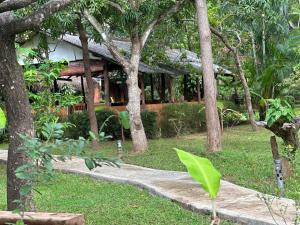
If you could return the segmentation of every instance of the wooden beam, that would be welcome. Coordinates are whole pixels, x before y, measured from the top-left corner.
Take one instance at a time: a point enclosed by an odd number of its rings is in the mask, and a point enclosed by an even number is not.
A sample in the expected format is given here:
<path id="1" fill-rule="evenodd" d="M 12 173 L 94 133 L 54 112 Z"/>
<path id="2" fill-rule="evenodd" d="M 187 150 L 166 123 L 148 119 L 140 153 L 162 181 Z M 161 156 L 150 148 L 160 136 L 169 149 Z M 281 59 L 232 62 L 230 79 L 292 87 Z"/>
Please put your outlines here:
<path id="1" fill-rule="evenodd" d="M 23 218 L 18 214 L 12 212 L 4 211 L 0 211 L 0 224 L 15 223 L 19 220 L 23 219 L 25 224 L 30 225 L 35 225 L 39 224 L 48 225 L 85 225 L 84 215 L 79 214 L 57 213 L 52 213 L 30 212 L 25 212 L 24 214 L 24 218 Z"/>
<path id="2" fill-rule="evenodd" d="M 83 74 L 85 73 L 84 69 L 84 65 L 83 62 L 76 62 L 71 64 L 61 71 L 60 76 L 70 76 L 79 74 Z M 103 63 L 101 62 L 92 62 L 90 68 L 92 73 L 97 72 L 103 71 Z"/>

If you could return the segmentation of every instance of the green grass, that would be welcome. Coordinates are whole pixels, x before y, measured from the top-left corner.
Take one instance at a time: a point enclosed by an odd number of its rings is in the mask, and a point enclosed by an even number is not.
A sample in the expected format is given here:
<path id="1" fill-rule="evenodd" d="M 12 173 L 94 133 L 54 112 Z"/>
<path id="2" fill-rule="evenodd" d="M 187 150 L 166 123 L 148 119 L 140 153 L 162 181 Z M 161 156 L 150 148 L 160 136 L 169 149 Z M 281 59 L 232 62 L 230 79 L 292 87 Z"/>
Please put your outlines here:
<path id="1" fill-rule="evenodd" d="M 88 225 L 165 225 L 181 225 L 185 224 L 190 225 L 205 225 L 209 224 L 209 216 L 201 215 L 183 209 L 175 203 L 156 196 L 152 196 L 147 192 L 130 185 L 119 184 L 100 181 L 96 181 L 90 178 L 67 174 L 58 173 L 58 176 L 49 184 L 40 185 L 38 189 L 43 195 L 36 194 L 35 200 L 39 211 L 58 212 L 80 213 L 84 214 Z M 0 164 L 0 210 L 4 210 L 6 198 L 5 193 L 5 173 L 4 166 Z M 222 221 L 222 225 L 233 225 L 237 223 L 227 221 Z"/>
<path id="2" fill-rule="evenodd" d="M 180 162 L 173 148 L 176 147 L 190 152 L 197 155 L 209 158 L 222 174 L 224 179 L 240 185 L 260 191 L 264 193 L 277 195 L 278 191 L 274 177 L 273 166 L 273 162 L 269 140 L 272 133 L 262 128 L 256 132 L 252 132 L 250 126 L 244 125 L 235 127 L 225 130 L 223 137 L 223 151 L 215 153 L 210 153 L 205 150 L 206 138 L 205 133 L 191 135 L 180 138 L 149 140 L 149 149 L 146 153 L 138 155 L 133 154 L 130 150 L 132 147 L 130 140 L 125 143 L 125 151 L 123 160 L 127 163 L 158 169 L 169 170 L 185 171 L 185 167 Z M 286 197 L 300 200 L 300 154 L 298 154 L 295 176 L 286 181 Z M 102 144 L 102 152 L 109 156 L 116 156 L 116 142 L 106 142 Z M 279 146 L 281 147 L 281 141 L 278 137 Z M 94 150 L 88 150 L 90 153 Z M 62 152 L 56 152 L 57 155 Z"/>
<path id="3" fill-rule="evenodd" d="M 7 150 L 8 148 L 8 144 L 6 143 L 0 143 L 0 151 L 2 149 Z"/>
<path id="4" fill-rule="evenodd" d="M 226 130 L 223 136 L 223 151 L 215 153 L 210 153 L 205 150 L 206 138 L 205 134 L 196 134 L 180 138 L 149 140 L 149 149 L 146 153 L 139 155 L 132 154 L 130 150 L 132 147 L 130 142 L 125 143 L 125 149 L 127 150 L 124 155 L 124 161 L 128 163 L 153 168 L 168 170 L 186 171 L 185 167 L 181 164 L 173 148 L 179 148 L 200 156 L 209 158 L 222 174 L 224 179 L 240 185 L 260 191 L 264 193 L 277 195 L 278 191 L 275 180 L 273 169 L 273 162 L 269 140 L 272 133 L 262 128 L 256 132 L 252 132 L 250 126 L 246 125 L 236 127 Z M 300 168 L 299 164 L 300 160 L 298 153 L 296 171 L 295 176 L 286 181 L 286 197 L 300 200 Z M 113 142 L 106 142 L 103 147 L 103 152 L 110 156 L 116 156 L 116 144 Z M 279 146 L 281 147 L 281 140 L 278 139 Z"/>

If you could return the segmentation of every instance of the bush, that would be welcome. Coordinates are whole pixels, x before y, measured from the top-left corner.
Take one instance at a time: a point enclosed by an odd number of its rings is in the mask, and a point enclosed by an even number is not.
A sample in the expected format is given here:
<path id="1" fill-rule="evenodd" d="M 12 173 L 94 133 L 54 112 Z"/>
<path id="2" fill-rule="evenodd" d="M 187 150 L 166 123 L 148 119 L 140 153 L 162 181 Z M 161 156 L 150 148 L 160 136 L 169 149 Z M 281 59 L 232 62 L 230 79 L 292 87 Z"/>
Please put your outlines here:
<path id="1" fill-rule="evenodd" d="M 143 124 L 146 134 L 147 138 L 152 139 L 156 138 L 157 136 L 158 127 L 157 124 L 157 113 L 155 112 L 147 111 L 143 111 L 141 114 L 141 116 Z"/>
<path id="2" fill-rule="evenodd" d="M 8 133 L 7 129 L 3 129 L 5 130 L 0 130 L 0 144 L 3 143 L 9 142 L 8 141 Z"/>
<path id="3" fill-rule="evenodd" d="M 169 104 L 164 107 L 161 112 L 161 124 L 160 122 L 162 137 L 169 137 L 180 136 L 178 135 L 193 133 L 205 130 L 205 115 L 204 104 L 194 104 L 183 103 L 179 104 Z"/>
<path id="4" fill-rule="evenodd" d="M 67 129 L 65 133 L 65 137 L 77 139 L 80 136 L 87 138 L 89 134 L 90 129 L 88 116 L 87 112 L 80 112 L 78 113 L 74 113 L 70 115 L 67 121 L 75 125 Z M 117 116 L 117 112 L 115 112 L 109 109 L 104 109 L 102 110 L 97 110 L 96 115 L 99 129 L 107 118 L 115 114 L 115 117 L 110 118 L 104 127 L 102 131 L 103 131 L 108 135 L 112 135 L 113 139 L 121 139 L 121 127 L 118 120 Z M 157 113 L 153 112 L 146 111 L 141 113 L 141 115 L 146 134 L 148 138 L 155 138 L 157 135 Z M 124 130 L 125 135 L 127 138 L 130 137 L 130 130 Z"/>

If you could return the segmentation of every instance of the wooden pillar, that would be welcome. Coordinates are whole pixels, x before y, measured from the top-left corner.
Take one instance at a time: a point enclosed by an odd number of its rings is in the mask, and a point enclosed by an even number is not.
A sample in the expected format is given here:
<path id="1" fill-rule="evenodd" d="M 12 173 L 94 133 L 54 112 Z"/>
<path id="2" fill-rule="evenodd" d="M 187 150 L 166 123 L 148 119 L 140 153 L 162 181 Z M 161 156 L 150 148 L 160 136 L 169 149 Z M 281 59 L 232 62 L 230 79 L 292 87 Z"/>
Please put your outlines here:
<path id="1" fill-rule="evenodd" d="M 153 76 L 151 73 L 150 77 L 151 89 L 151 99 L 153 103 L 154 100 L 154 87 L 153 80 Z"/>
<path id="2" fill-rule="evenodd" d="M 186 73 L 184 76 L 184 100 L 187 100 L 187 92 L 188 94 L 187 89 L 187 82 L 188 76 Z"/>
<path id="3" fill-rule="evenodd" d="M 197 78 L 197 99 L 200 104 L 201 101 L 201 89 L 200 78 Z"/>
<path id="4" fill-rule="evenodd" d="M 81 75 L 81 85 L 83 98 L 85 107 L 85 110 L 87 110 L 86 96 L 85 93 L 84 82 L 83 75 Z"/>
<path id="5" fill-rule="evenodd" d="M 54 86 L 54 93 L 55 93 L 59 92 L 59 88 L 58 85 L 57 80 L 56 78 L 53 82 Z"/>
<path id="6" fill-rule="evenodd" d="M 105 100 L 105 104 L 108 106 L 110 106 L 110 97 L 109 82 L 108 72 L 107 63 L 105 63 L 104 66 L 103 77 L 104 75 L 104 86 Z"/>
<path id="7" fill-rule="evenodd" d="M 202 74 L 202 76 L 201 80 L 202 78 L 201 83 L 201 97 L 203 100 L 205 96 L 204 89 L 204 78 Z"/>
<path id="8" fill-rule="evenodd" d="M 140 74 L 139 77 L 141 92 L 141 100 L 142 106 L 145 106 L 146 102 L 145 104 L 145 87 L 143 78 L 143 74 Z"/>
<path id="9" fill-rule="evenodd" d="M 176 102 L 175 101 L 175 96 L 174 77 L 170 76 L 169 77 L 168 91 L 169 93 L 169 101 L 172 103 Z"/>
<path id="10" fill-rule="evenodd" d="M 165 82 L 165 74 L 161 74 L 161 89 L 160 98 L 161 102 L 164 102 L 165 100 L 165 91 L 166 87 Z"/>

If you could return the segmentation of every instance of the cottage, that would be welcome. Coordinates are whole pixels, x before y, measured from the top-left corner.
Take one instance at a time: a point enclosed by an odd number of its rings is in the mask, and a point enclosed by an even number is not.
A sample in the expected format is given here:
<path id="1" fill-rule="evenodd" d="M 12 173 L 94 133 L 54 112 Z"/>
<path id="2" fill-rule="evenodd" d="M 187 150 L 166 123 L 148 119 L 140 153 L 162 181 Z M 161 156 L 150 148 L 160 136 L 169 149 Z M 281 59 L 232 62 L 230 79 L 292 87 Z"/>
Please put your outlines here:
<path id="1" fill-rule="evenodd" d="M 163 64 L 159 64 L 155 66 L 150 66 L 142 62 L 139 65 L 139 84 L 142 92 L 141 97 L 141 103 L 144 108 L 149 108 L 160 109 L 158 103 L 171 103 L 175 102 L 175 96 L 173 84 L 174 80 L 177 76 L 184 76 L 184 90 L 183 101 L 187 99 L 187 94 L 188 90 L 186 86 L 189 74 L 185 66 L 189 65 L 201 72 L 202 65 L 196 53 L 185 50 L 169 49 L 165 52 L 170 62 Z M 126 76 L 121 67 L 111 54 L 105 45 L 97 43 L 93 40 L 89 40 L 89 48 L 92 74 L 95 81 L 95 95 L 94 102 L 96 106 L 105 105 L 119 109 L 124 109 L 128 101 L 126 81 Z M 54 40 L 49 37 L 47 39 L 49 53 L 47 57 L 53 61 L 58 61 L 65 59 L 69 61 L 69 66 L 62 71 L 60 77 L 54 83 L 54 89 L 58 90 L 62 83 L 69 82 L 78 89 L 80 89 L 85 98 L 84 68 L 80 38 L 77 36 L 66 34 L 59 39 Z M 121 52 L 126 55 L 130 53 L 130 43 L 125 41 L 116 41 L 113 42 Z M 22 45 L 22 47 L 31 48 L 38 48 L 40 37 L 37 35 Z M 232 73 L 218 65 L 214 65 L 214 70 L 216 74 L 224 74 L 231 75 Z M 202 82 L 199 82 L 199 86 L 197 93 L 196 100 L 200 100 L 204 94 Z M 80 109 L 84 108 L 84 104 L 74 107 Z M 36 59 L 33 63 L 39 63 Z"/>

